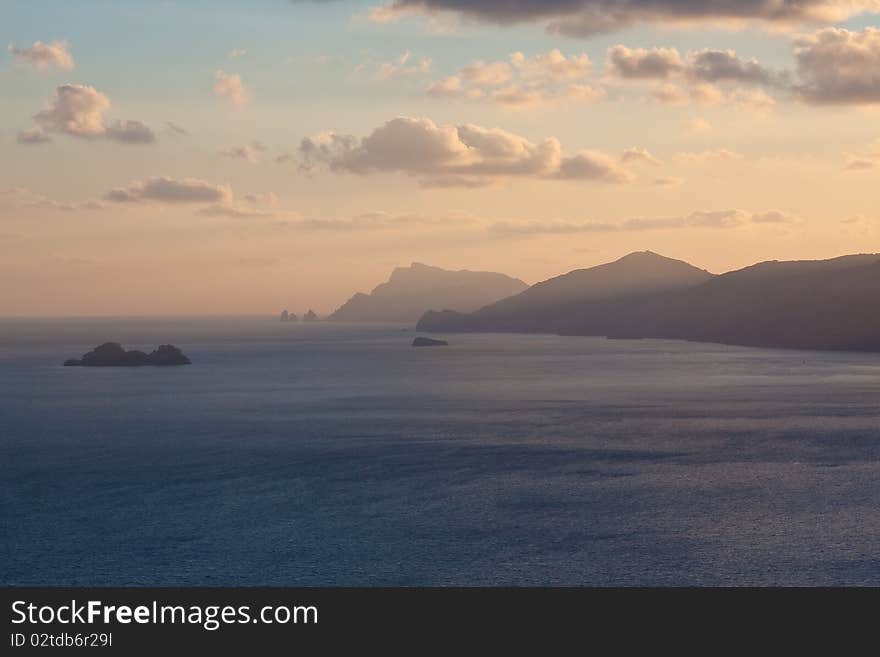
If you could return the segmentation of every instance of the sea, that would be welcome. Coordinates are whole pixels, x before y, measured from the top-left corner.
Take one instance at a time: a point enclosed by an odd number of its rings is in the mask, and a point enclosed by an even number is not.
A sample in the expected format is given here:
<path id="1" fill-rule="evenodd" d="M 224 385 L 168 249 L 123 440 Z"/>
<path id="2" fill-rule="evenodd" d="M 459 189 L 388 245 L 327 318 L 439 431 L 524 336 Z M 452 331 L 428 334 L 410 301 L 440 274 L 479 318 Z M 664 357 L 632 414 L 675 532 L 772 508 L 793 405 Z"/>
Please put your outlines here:
<path id="1" fill-rule="evenodd" d="M 543 586 L 627 586 L 880 585 L 880 354 L 772 350 L 670 341 L 504 334 L 427 335 L 449 340 L 447 347 L 412 348 L 416 332 L 403 326 L 283 323 L 266 317 L 0 319 L 0 585 Z M 103 368 L 61 367 L 105 340 L 148 351 L 165 342 L 180 346 L 194 363 L 183 367 Z"/>

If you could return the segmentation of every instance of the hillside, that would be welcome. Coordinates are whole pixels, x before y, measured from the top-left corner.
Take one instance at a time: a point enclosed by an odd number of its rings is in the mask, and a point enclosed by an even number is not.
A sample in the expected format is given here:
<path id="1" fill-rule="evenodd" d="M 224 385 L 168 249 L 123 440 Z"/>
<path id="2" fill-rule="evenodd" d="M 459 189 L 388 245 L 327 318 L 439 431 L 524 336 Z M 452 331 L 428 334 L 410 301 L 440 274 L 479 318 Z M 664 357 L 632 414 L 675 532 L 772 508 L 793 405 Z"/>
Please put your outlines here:
<path id="1" fill-rule="evenodd" d="M 767 262 L 711 278 L 699 284 L 676 289 L 589 299 L 521 309 L 517 314 L 501 318 L 487 318 L 486 309 L 469 315 L 452 315 L 448 313 L 427 313 L 419 323 L 419 330 L 442 331 L 522 331 L 629 338 L 669 338 L 752 346 L 815 349 L 880 350 L 880 255 L 857 255 L 821 261 Z"/>

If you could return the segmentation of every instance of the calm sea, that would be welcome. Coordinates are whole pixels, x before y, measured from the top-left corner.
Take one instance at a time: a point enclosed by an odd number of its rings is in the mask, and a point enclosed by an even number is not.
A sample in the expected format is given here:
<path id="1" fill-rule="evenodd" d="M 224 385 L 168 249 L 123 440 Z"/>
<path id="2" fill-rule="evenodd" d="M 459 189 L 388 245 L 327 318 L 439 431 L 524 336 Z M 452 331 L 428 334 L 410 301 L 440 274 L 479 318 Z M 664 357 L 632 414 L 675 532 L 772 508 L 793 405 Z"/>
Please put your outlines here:
<path id="1" fill-rule="evenodd" d="M 769 585 L 880 584 L 880 355 L 762 350 L 664 341 L 613 341 L 592 338 L 506 335 L 450 335 L 449 348 L 410 348 L 415 333 L 398 328 L 286 324 L 261 318 L 0 320 L 0 585 Z M 62 368 L 59 363 L 109 339 L 145 350 L 167 341 L 183 348 L 195 364 L 178 368 Z"/>

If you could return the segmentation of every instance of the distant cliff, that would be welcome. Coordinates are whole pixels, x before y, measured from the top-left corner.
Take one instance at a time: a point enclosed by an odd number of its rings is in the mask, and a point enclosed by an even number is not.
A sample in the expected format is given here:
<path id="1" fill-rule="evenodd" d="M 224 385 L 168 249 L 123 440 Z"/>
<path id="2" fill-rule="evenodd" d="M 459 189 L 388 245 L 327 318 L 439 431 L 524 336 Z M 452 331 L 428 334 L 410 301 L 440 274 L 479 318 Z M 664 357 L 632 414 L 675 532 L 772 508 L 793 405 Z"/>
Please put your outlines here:
<path id="1" fill-rule="evenodd" d="M 469 271 L 450 271 L 413 262 L 410 267 L 398 268 L 393 271 L 388 281 L 379 285 L 369 294 L 357 293 L 328 318 L 333 321 L 350 322 L 414 322 L 431 308 L 456 310 L 463 312 L 473 311 L 485 305 L 525 290 L 528 286 L 522 281 L 497 273 Z"/>
<path id="2" fill-rule="evenodd" d="M 498 331 L 537 332 L 622 338 L 667 338 L 761 347 L 880 351 L 880 255 L 854 255 L 823 261 L 766 262 L 718 276 L 694 274 L 694 279 L 664 276 L 673 270 L 688 271 L 655 254 L 635 254 L 613 263 L 581 272 L 583 282 L 589 277 L 588 294 L 579 298 L 573 291 L 562 300 L 530 290 L 531 299 L 522 294 L 471 314 L 429 312 L 418 322 L 419 331 Z M 629 277 L 651 258 L 659 266 L 646 286 L 618 286 L 618 276 Z M 563 276 L 538 285 L 551 290 Z M 606 282 L 594 285 L 603 266 Z M 611 270 L 616 276 L 605 276 Z"/>

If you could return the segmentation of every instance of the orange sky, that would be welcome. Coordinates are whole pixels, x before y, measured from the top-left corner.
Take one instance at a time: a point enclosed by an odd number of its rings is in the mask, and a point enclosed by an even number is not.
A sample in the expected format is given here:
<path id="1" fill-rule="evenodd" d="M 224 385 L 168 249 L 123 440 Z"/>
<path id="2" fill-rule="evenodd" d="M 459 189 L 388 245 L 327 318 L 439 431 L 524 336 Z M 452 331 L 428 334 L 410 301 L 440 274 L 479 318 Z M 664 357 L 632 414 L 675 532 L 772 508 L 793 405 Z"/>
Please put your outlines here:
<path id="1" fill-rule="evenodd" d="M 756 7 L 751 15 L 678 15 L 683 3 L 659 2 L 657 13 L 616 14 L 615 22 L 598 26 L 585 18 L 597 2 L 583 1 L 574 15 L 545 2 L 539 15 L 498 16 L 492 2 L 475 2 L 467 16 L 444 10 L 444 2 L 398 3 L 408 11 L 375 10 L 376 3 L 219 3 L 214 8 L 82 2 L 76 18 L 13 0 L 0 9 L 0 37 L 9 45 L 0 67 L 0 315 L 200 314 L 275 313 L 281 308 L 329 312 L 356 291 L 369 291 L 395 267 L 417 261 L 448 268 L 496 270 L 533 282 L 646 248 L 720 273 L 766 259 L 826 258 L 847 253 L 880 251 L 877 193 L 880 171 L 880 37 L 872 4 L 820 0 L 792 5 L 784 21 Z"/>

